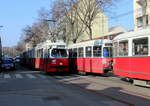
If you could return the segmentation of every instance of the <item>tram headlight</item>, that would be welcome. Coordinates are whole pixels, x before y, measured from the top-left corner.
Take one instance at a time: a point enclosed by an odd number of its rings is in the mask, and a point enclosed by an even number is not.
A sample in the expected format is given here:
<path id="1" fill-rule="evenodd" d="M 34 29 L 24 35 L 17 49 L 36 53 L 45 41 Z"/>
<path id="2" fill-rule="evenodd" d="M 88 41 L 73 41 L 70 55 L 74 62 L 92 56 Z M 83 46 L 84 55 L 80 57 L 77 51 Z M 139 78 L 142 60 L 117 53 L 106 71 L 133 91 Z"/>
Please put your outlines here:
<path id="1" fill-rule="evenodd" d="M 63 65 L 62 61 L 61 63 L 60 61 L 59 65 Z"/>
<path id="2" fill-rule="evenodd" d="M 54 60 L 56 59 L 52 60 L 52 64 L 56 64 L 56 60 Z"/>

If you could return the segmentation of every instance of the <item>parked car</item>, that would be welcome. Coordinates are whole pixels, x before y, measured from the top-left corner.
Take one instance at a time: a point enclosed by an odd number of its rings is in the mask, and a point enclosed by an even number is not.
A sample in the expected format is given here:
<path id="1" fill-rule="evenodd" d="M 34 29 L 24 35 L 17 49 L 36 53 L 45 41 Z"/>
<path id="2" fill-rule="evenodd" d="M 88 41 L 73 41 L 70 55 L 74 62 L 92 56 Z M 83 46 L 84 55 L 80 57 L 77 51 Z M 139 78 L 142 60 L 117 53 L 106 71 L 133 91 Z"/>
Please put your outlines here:
<path id="1" fill-rule="evenodd" d="M 20 56 L 16 56 L 15 58 L 15 62 L 18 63 L 20 62 Z"/>
<path id="2" fill-rule="evenodd" d="M 2 70 L 14 70 L 15 68 L 15 64 L 13 60 L 11 59 L 3 59 L 2 62 Z"/>

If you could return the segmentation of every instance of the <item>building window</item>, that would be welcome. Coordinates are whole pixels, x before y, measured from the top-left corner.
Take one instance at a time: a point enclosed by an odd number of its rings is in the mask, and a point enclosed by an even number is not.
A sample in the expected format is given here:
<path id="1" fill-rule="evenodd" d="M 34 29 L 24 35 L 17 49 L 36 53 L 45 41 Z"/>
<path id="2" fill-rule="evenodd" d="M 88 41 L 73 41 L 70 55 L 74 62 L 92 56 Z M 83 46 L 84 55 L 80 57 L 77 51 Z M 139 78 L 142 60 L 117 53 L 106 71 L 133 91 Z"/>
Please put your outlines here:
<path id="1" fill-rule="evenodd" d="M 90 46 L 88 47 L 86 47 L 86 57 L 92 57 L 92 47 Z"/>
<path id="2" fill-rule="evenodd" d="M 137 18 L 137 25 L 138 27 L 142 27 L 143 25 L 143 19 L 144 18 L 141 17 Z"/>
<path id="3" fill-rule="evenodd" d="M 134 39 L 133 42 L 133 55 L 136 55 L 134 56 L 139 55 L 148 55 L 148 38 L 141 38 L 139 39 Z"/>
<path id="4" fill-rule="evenodd" d="M 143 11 L 142 7 L 138 9 L 138 15 L 142 15 Z"/>

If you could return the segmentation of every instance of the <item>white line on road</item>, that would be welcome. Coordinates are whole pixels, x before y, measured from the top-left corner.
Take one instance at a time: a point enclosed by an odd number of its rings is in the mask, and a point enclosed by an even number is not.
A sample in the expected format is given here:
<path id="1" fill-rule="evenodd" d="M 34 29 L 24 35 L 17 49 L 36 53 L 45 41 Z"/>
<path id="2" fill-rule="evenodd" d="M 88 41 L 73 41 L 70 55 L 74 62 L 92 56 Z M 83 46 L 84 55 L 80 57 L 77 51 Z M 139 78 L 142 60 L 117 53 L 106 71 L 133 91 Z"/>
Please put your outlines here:
<path id="1" fill-rule="evenodd" d="M 20 79 L 24 77 L 23 76 L 19 74 L 15 74 L 15 77 Z"/>
<path id="2" fill-rule="evenodd" d="M 36 77 L 30 74 L 26 74 L 26 76 L 32 79 L 35 79 Z"/>
<path id="3" fill-rule="evenodd" d="M 60 79 L 64 78 L 65 77 L 59 76 L 54 76 L 55 78 Z"/>
<path id="4" fill-rule="evenodd" d="M 10 78 L 12 77 L 8 74 L 4 74 L 4 78 L 7 78 L 5 79 Z"/>
<path id="5" fill-rule="evenodd" d="M 38 74 L 39 77 L 45 79 L 46 77 L 46 76 Z"/>

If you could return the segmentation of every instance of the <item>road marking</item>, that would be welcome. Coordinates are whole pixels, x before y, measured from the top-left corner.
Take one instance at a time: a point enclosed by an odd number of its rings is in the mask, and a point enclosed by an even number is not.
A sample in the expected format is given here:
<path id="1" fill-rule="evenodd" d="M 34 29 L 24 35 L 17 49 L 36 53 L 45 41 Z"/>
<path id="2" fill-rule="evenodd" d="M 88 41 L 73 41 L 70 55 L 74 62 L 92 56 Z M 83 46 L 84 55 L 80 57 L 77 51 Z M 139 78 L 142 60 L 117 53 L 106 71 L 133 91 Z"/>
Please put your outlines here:
<path id="1" fill-rule="evenodd" d="M 46 76 L 38 74 L 38 76 L 44 79 L 46 78 Z"/>
<path id="2" fill-rule="evenodd" d="M 4 78 L 7 79 L 12 77 L 8 74 L 4 74 Z"/>
<path id="3" fill-rule="evenodd" d="M 26 74 L 26 76 L 32 79 L 35 79 L 36 77 L 30 74 Z"/>
<path id="4" fill-rule="evenodd" d="M 53 76 L 58 79 L 62 79 L 64 77 L 60 76 Z"/>
<path id="5" fill-rule="evenodd" d="M 3 74 L 1 73 L 0 73 L 0 77 L 1 79 Z"/>
<path id="6" fill-rule="evenodd" d="M 15 74 L 15 77 L 20 79 L 24 77 L 23 76 L 19 74 Z"/>

